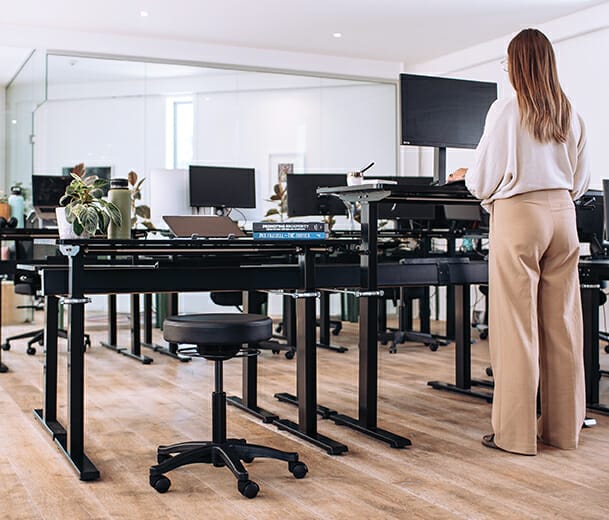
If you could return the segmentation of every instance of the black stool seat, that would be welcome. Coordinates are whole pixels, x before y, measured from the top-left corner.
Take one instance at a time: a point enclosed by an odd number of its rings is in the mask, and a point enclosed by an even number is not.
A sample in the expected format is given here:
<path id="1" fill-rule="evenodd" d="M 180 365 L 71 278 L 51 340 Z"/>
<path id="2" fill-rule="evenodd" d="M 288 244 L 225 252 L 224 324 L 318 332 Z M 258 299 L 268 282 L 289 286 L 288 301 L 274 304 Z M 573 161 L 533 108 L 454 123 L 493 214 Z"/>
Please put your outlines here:
<path id="1" fill-rule="evenodd" d="M 243 464 L 252 462 L 256 458 L 270 458 L 287 462 L 289 471 L 298 479 L 303 478 L 308 472 L 307 466 L 299 460 L 298 453 L 281 451 L 274 448 L 247 443 L 245 439 L 228 439 L 226 433 L 226 395 L 223 389 L 223 361 L 237 355 L 243 344 L 255 344 L 269 339 L 272 334 L 272 322 L 270 318 L 255 314 L 198 314 L 171 316 L 164 321 L 164 339 L 169 342 L 196 345 L 199 355 L 215 362 L 215 390 L 212 395 L 212 441 L 191 441 L 159 446 L 157 450 L 157 464 L 150 468 L 149 483 L 160 493 L 167 492 L 171 484 L 165 473 L 183 466 L 196 463 L 204 463 L 227 467 L 236 476 L 238 491 L 247 498 L 254 498 L 259 490 L 259 486 L 249 479 L 249 475 Z"/>
<path id="2" fill-rule="evenodd" d="M 183 343 L 201 345 L 231 345 L 247 343 L 255 343 L 269 339 L 272 335 L 272 320 L 268 317 L 255 314 L 217 313 L 219 314 L 196 314 L 172 316 L 165 320 L 163 334 L 166 341 L 173 343 Z"/>

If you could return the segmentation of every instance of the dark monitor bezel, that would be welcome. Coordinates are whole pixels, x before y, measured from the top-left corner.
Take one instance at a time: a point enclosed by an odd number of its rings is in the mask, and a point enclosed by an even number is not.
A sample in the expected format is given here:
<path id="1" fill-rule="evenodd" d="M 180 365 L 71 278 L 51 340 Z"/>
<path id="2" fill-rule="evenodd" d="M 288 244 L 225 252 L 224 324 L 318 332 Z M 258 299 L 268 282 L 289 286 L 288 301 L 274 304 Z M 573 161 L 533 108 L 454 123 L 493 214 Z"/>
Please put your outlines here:
<path id="1" fill-rule="evenodd" d="M 255 168 L 200 165 L 189 165 L 189 203 L 191 207 L 235 208 L 250 209 L 256 208 L 256 191 Z M 199 177 L 206 174 L 213 174 L 221 173 L 223 181 L 223 186 L 227 188 L 226 197 L 214 197 L 204 198 L 199 193 L 195 194 L 193 190 L 195 184 L 193 181 L 194 175 Z M 237 186 L 241 186 L 245 191 L 237 189 Z"/>
<path id="2" fill-rule="evenodd" d="M 432 147 L 441 148 L 453 148 L 476 149 L 483 131 L 487 112 L 491 105 L 497 98 L 497 83 L 491 82 L 479 81 L 413 74 L 400 74 L 400 103 L 401 125 L 401 145 L 407 145 Z M 475 141 L 458 138 L 453 135 L 448 138 L 433 137 L 428 135 L 423 136 L 411 133 L 410 122 L 414 111 L 410 108 L 408 90 L 409 86 L 413 85 L 416 81 L 426 81 L 447 87 L 451 84 L 470 88 L 473 94 L 474 89 L 487 89 L 492 92 L 492 96 L 488 96 L 489 102 L 484 114 L 480 110 L 479 117 L 479 136 Z M 454 121 L 454 115 L 447 113 L 446 117 L 447 121 Z M 413 103 L 419 101 L 415 99 Z M 468 117 L 472 117 L 471 112 Z"/>
<path id="3" fill-rule="evenodd" d="M 54 175 L 32 174 L 32 205 L 35 207 L 41 207 L 48 208 L 59 207 L 59 201 L 65 192 L 66 189 L 73 179 L 69 176 L 59 175 Z M 40 183 L 48 179 L 54 179 L 56 182 L 65 184 L 59 196 L 56 203 L 49 203 L 48 198 L 41 202 L 39 195 L 40 187 Z"/>
<path id="4" fill-rule="evenodd" d="M 348 215 L 347 207 L 344 204 L 338 197 L 328 196 L 324 196 L 318 197 L 316 191 L 319 187 L 347 186 L 347 175 L 330 173 L 300 174 L 287 174 L 286 180 L 288 217 L 293 217 L 337 215 Z M 298 197 L 290 199 L 290 185 L 292 185 L 292 191 L 298 193 Z M 295 183 L 300 184 L 297 189 L 294 189 Z"/>

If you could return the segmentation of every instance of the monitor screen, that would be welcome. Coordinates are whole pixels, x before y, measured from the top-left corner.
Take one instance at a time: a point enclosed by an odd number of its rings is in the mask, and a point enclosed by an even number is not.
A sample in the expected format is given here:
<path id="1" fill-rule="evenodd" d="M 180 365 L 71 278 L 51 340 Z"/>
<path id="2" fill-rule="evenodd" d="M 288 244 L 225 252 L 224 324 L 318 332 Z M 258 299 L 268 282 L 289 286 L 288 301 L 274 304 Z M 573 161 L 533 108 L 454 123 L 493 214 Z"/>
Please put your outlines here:
<path id="1" fill-rule="evenodd" d="M 191 207 L 215 207 L 238 208 L 256 208 L 255 183 L 255 168 L 222 167 L 212 166 L 190 166 L 189 168 L 189 194 Z"/>
<path id="2" fill-rule="evenodd" d="M 604 210 L 604 200 L 603 191 L 597 190 L 588 190 L 575 204 L 577 229 L 579 241 L 585 243 L 590 243 L 590 250 L 592 255 L 602 254 L 603 232 L 605 223 Z"/>
<path id="3" fill-rule="evenodd" d="M 66 188 L 72 180 L 72 176 L 32 175 L 32 201 L 34 207 L 58 207 L 60 199 L 65 192 Z"/>
<path id="4" fill-rule="evenodd" d="M 345 205 L 338 197 L 330 196 L 317 197 L 317 188 L 322 187 L 347 186 L 347 178 L 346 174 L 287 174 L 287 181 L 288 217 L 301 216 L 324 215 L 347 215 L 347 209 Z"/>
<path id="5" fill-rule="evenodd" d="M 486 115 L 490 106 L 497 97 L 497 87 L 495 83 L 405 74 L 400 74 L 400 81 L 402 144 L 450 148 L 475 148 L 478 144 L 483 132 Z"/>

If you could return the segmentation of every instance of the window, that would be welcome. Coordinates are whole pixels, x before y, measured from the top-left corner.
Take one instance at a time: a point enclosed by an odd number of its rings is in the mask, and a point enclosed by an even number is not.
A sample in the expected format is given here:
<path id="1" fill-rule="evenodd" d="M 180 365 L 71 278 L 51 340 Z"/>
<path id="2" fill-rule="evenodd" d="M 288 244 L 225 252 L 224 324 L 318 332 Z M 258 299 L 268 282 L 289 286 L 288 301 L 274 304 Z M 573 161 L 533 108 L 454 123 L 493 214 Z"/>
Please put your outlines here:
<path id="1" fill-rule="evenodd" d="M 167 154 L 167 167 L 177 169 L 187 169 L 193 158 L 194 107 L 192 97 L 183 97 L 177 98 L 173 97 L 168 99 L 167 106 L 168 117 L 167 132 L 168 139 Z"/>

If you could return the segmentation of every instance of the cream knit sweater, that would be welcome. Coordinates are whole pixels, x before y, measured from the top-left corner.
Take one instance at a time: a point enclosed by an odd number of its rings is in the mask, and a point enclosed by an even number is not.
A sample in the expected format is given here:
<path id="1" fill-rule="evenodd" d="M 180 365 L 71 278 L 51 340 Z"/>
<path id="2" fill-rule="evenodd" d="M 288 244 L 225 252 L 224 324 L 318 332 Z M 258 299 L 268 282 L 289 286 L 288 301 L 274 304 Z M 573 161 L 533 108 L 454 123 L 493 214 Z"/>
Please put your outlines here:
<path id="1" fill-rule="evenodd" d="M 582 118 L 573 110 L 571 120 L 571 129 L 565 143 L 540 143 L 521 125 L 518 105 L 516 97 L 496 100 L 490 108 L 486 120 L 484 132 L 476 151 L 475 163 L 467 172 L 465 178 L 466 186 L 473 195 L 482 200 L 482 205 L 488 212 L 493 200 L 506 198 L 533 191 L 552 189 L 568 189 L 574 201 L 584 194 L 588 187 L 590 179 L 586 149 L 586 134 Z"/>

